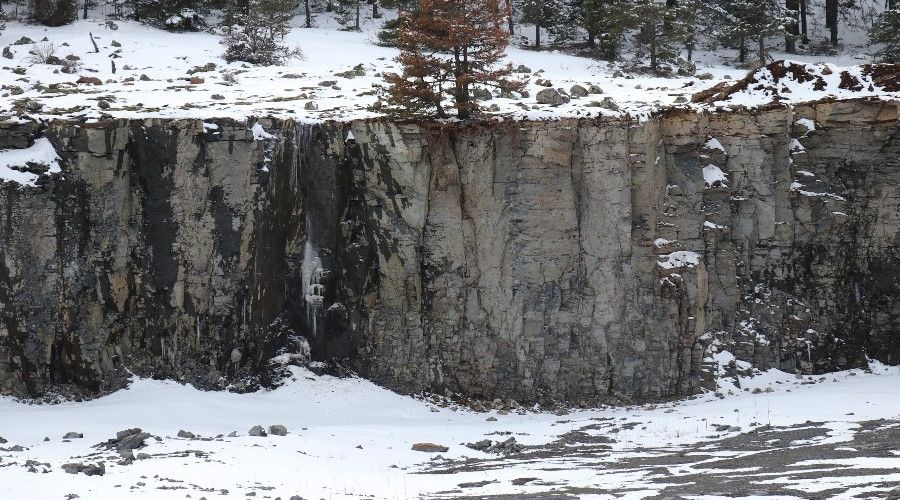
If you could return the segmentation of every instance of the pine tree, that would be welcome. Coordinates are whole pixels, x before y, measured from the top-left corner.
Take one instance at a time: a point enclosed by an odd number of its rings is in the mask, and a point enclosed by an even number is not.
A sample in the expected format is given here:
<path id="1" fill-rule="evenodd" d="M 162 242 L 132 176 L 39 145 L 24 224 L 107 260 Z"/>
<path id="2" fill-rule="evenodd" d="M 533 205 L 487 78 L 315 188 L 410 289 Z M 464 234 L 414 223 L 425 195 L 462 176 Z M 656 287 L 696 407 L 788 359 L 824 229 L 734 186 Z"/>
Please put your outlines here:
<path id="1" fill-rule="evenodd" d="M 28 17 L 31 21 L 52 27 L 60 26 L 71 23 L 77 19 L 77 4 L 75 0 L 28 0 Z"/>
<path id="2" fill-rule="evenodd" d="M 192 31 L 201 29 L 205 27 L 205 16 L 210 12 L 206 0 L 127 0 L 135 20 L 160 28 L 172 31 Z"/>
<path id="3" fill-rule="evenodd" d="M 782 4 L 783 0 L 720 0 L 717 10 L 718 18 L 716 23 L 717 28 L 712 31 L 714 35 L 726 44 L 736 45 L 739 50 L 739 58 L 740 62 L 745 62 L 749 42 L 755 42 L 757 49 L 757 56 L 760 64 L 765 65 L 768 52 L 766 44 L 768 37 L 786 34 L 786 26 L 791 22 L 791 18 Z"/>
<path id="4" fill-rule="evenodd" d="M 682 9 L 652 0 L 643 0 L 633 6 L 630 12 L 633 25 L 637 28 L 634 33 L 633 42 L 637 50 L 637 57 L 648 57 L 651 71 L 655 73 L 660 73 L 662 63 L 671 63 L 675 60 L 688 37 L 689 29 L 682 15 Z"/>
<path id="5" fill-rule="evenodd" d="M 603 58 L 609 61 L 615 60 L 618 56 L 621 42 L 628 25 L 629 11 L 629 4 L 622 0 L 583 0 L 578 10 L 578 25 L 587 32 L 587 45 L 592 48 L 597 47 Z"/>
<path id="6" fill-rule="evenodd" d="M 900 2 L 896 2 L 893 6 L 889 5 L 889 9 L 880 14 L 873 26 L 869 32 L 870 42 L 878 47 L 876 54 L 878 58 L 884 62 L 891 63 L 900 63 Z"/>
<path id="7" fill-rule="evenodd" d="M 506 11 L 500 7 L 499 0 L 420 0 L 418 10 L 404 13 L 398 35 L 398 45 L 401 51 L 396 60 L 402 67 L 402 74 L 386 74 L 385 78 L 389 85 L 389 104 L 411 114 L 435 113 L 440 119 L 448 116 L 442 102 L 445 96 L 450 97 L 460 119 L 470 118 L 479 109 L 472 95 L 477 88 L 494 87 L 506 92 L 521 90 L 523 83 L 510 79 L 511 67 L 497 67 L 504 54 L 508 41 L 504 28 Z"/>
<path id="8" fill-rule="evenodd" d="M 397 43 L 398 30 L 400 26 L 403 12 L 413 10 L 418 8 L 416 0 L 395 0 L 385 4 L 386 7 L 394 7 L 399 11 L 400 15 L 395 18 L 387 19 L 383 24 L 377 35 L 379 45 L 391 47 L 395 47 Z"/>
<path id="9" fill-rule="evenodd" d="M 223 44 L 227 47 L 223 57 L 228 61 L 241 61 L 264 65 L 280 64 L 289 58 L 301 55 L 297 49 L 290 49 L 282 42 L 289 31 L 289 23 L 294 14 L 295 4 L 294 0 L 249 0 L 246 12 L 235 12 L 231 23 L 225 26 Z"/>
<path id="10" fill-rule="evenodd" d="M 357 31 L 361 30 L 361 0 L 338 0 L 337 3 L 338 21 L 345 29 Z"/>
<path id="11" fill-rule="evenodd" d="M 527 23 L 534 25 L 534 48 L 541 48 L 542 44 L 541 33 L 543 29 L 549 29 L 552 25 L 553 14 L 556 7 L 556 0 L 523 0 L 522 7 L 522 20 Z"/>
<path id="12" fill-rule="evenodd" d="M 578 28 L 578 3 L 572 0 L 556 0 L 551 4 L 551 8 L 547 20 L 547 29 L 553 44 L 562 46 L 574 44 L 580 35 Z"/>

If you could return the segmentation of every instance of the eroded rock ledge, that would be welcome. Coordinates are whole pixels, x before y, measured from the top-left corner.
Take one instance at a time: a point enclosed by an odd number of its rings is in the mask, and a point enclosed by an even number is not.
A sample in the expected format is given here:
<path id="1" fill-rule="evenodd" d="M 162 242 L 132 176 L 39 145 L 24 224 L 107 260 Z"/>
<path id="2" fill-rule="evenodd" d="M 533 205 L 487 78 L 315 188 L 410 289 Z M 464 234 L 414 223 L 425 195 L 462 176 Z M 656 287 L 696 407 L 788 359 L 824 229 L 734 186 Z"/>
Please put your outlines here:
<path id="1" fill-rule="evenodd" d="M 100 392 L 120 387 L 126 370 L 219 388 L 234 380 L 265 382 L 270 358 L 304 359 L 308 343 L 313 360 L 331 360 L 398 391 L 447 390 L 488 399 L 599 401 L 613 397 L 641 400 L 690 394 L 711 383 L 709 353 L 722 348 L 758 366 L 813 373 L 866 364 L 868 358 L 900 363 L 900 132 L 897 103 L 861 100 L 717 113 L 670 112 L 644 122 L 580 120 L 443 125 L 368 121 L 307 125 L 263 119 L 252 125 L 224 120 L 113 120 L 96 123 L 7 124 L 0 127 L 0 147 L 28 148 L 39 135 L 48 138 L 60 156 L 61 173 L 41 173 L 33 188 L 6 181 L 0 188 L 0 389 L 4 394 L 37 395 L 53 390 Z"/>

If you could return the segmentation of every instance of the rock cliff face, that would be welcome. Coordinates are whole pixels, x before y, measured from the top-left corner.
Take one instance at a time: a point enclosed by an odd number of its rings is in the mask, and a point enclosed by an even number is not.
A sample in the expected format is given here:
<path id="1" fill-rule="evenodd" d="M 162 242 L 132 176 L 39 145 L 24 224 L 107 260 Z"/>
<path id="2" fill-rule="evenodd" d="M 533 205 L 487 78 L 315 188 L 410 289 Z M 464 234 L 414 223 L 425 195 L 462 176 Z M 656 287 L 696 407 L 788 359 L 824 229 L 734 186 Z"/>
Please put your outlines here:
<path id="1" fill-rule="evenodd" d="M 723 348 L 756 365 L 810 373 L 866 364 L 868 358 L 900 363 L 900 129 L 896 102 L 844 101 L 750 111 L 672 112 L 643 121 L 575 120 L 447 125 L 377 121 L 307 125 L 263 119 L 255 124 L 177 120 L 110 120 L 97 123 L 7 124 L 0 128 L 0 147 L 25 148 L 39 135 L 49 138 L 61 158 L 62 173 L 41 175 L 33 188 L 6 181 L 0 188 L 0 391 L 30 396 L 61 388 L 94 393 L 119 387 L 126 371 L 189 381 L 203 387 L 220 388 L 234 380 L 265 383 L 271 357 L 329 359 L 399 391 L 448 390 L 484 398 L 590 401 L 612 398 L 648 399 L 693 393 L 711 382 L 710 353 Z"/>

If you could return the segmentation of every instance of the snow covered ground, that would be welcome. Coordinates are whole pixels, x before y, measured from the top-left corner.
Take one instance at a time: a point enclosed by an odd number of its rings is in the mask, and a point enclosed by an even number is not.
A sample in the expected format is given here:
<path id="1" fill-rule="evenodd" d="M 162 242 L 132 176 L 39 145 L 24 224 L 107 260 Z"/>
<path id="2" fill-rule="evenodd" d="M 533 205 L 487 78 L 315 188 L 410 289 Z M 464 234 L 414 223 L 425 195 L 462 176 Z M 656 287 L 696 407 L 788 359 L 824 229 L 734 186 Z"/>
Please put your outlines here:
<path id="1" fill-rule="evenodd" d="M 305 57 L 274 68 L 224 62 L 219 36 L 209 33 L 171 33 L 127 21 L 82 20 L 64 27 L 49 28 L 12 22 L 0 34 L 0 46 L 9 48 L 11 59 L 0 59 L 1 115 L 21 111 L 33 117 L 98 117 L 102 114 L 119 117 L 159 116 L 209 118 L 215 117 L 286 116 L 306 121 L 372 117 L 381 114 L 373 108 L 384 85 L 382 73 L 398 71 L 395 49 L 375 45 L 376 33 L 382 21 L 368 19 L 362 32 L 337 30 L 333 20 L 322 15 L 313 29 L 293 28 L 285 43 L 302 49 Z M 744 70 L 729 66 L 729 51 L 698 51 L 697 75 L 707 73 L 703 80 L 693 77 L 662 78 L 625 74 L 603 61 L 551 51 L 538 51 L 510 47 L 507 61 L 530 71 L 516 75 L 528 82 L 529 97 L 510 99 L 496 97 L 482 104 L 495 115 L 536 118 L 579 117 L 627 113 L 637 116 L 690 99 L 692 94 L 723 81 L 733 82 L 745 75 Z M 568 93 L 573 85 L 596 86 L 604 93 L 585 96 L 555 107 L 536 103 L 540 79 Z M 826 62 L 836 76 L 842 67 L 871 62 L 870 57 L 849 47 L 843 56 L 790 56 L 808 62 Z M 59 65 L 36 63 L 30 51 L 51 49 L 59 59 L 78 57 L 70 74 Z M 830 95 L 842 97 L 833 87 L 811 93 L 794 88 L 789 101 L 813 100 Z M 738 104 L 751 105 L 771 102 L 770 94 L 741 94 Z M 900 98 L 900 93 L 875 89 L 851 94 Z M 611 98 L 621 111 L 599 106 L 605 98 Z M 25 36 L 35 43 L 14 44 Z M 305 109 L 311 101 L 318 109 Z M 98 45 L 95 52 L 91 35 Z M 775 52 L 774 58 L 787 57 Z"/>
<path id="2" fill-rule="evenodd" d="M 249 394 L 203 392 L 172 382 L 135 379 L 129 389 L 92 401 L 37 406 L 0 398 L 0 435 L 9 442 L 0 445 L 0 499 L 109 498 L 292 498 L 397 498 L 483 496 L 507 494 L 570 498 L 627 498 L 721 492 L 720 497 L 748 496 L 765 492 L 787 498 L 807 498 L 825 491 L 833 498 L 874 495 L 900 487 L 900 368 L 874 365 L 870 372 L 855 370 L 818 377 L 798 377 L 773 370 L 738 382 L 722 378 L 719 391 L 684 401 L 654 405 L 548 412 L 526 410 L 476 412 L 438 402 L 397 395 L 358 378 L 339 379 L 296 369 L 294 379 L 276 390 Z M 115 437 L 117 431 L 136 427 L 150 434 L 144 447 L 131 451 L 138 459 L 128 464 L 120 453 L 94 446 Z M 105 475 L 67 474 L 61 466 L 70 462 L 105 466 Z M 287 436 L 251 437 L 247 432 L 254 426 L 285 425 Z M 432 443 L 449 448 L 444 452 L 412 451 L 415 443 Z M 478 451 L 464 445 L 490 439 L 495 451 Z M 497 450 L 511 436 L 520 445 Z M 83 438 L 62 439 L 67 432 L 83 433 Z M 180 429 L 197 435 L 177 438 Z"/>

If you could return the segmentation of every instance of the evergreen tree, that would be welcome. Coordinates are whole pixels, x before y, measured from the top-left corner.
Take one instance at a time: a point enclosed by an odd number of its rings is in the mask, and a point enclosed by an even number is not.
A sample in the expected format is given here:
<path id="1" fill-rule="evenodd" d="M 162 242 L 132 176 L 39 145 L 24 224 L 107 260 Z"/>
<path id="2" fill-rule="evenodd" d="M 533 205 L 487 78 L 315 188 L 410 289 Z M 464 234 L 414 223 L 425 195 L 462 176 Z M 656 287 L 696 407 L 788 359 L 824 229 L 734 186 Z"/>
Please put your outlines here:
<path id="1" fill-rule="evenodd" d="M 549 28 L 552 23 L 550 22 L 555 5 L 554 0 L 524 0 L 522 4 L 522 20 L 527 23 L 534 25 L 534 48 L 541 48 L 542 44 L 541 35 L 541 30 Z"/>
<path id="2" fill-rule="evenodd" d="M 589 47 L 598 49 L 605 60 L 612 61 L 618 57 L 621 41 L 628 26 L 629 12 L 629 4 L 622 0 L 582 0 L 578 10 L 578 25 L 587 32 L 587 43 Z"/>
<path id="3" fill-rule="evenodd" d="M 768 51 L 766 43 L 768 38 L 786 33 L 786 26 L 791 22 L 791 18 L 784 7 L 781 0 L 720 0 L 716 10 L 718 17 L 715 29 L 711 30 L 713 34 L 723 42 L 730 45 L 738 47 L 740 62 L 746 61 L 749 43 L 755 43 L 757 50 L 757 56 L 760 64 L 765 65 Z"/>
<path id="4" fill-rule="evenodd" d="M 418 10 L 403 13 L 398 36 L 398 45 L 401 51 L 396 59 L 402 67 L 402 74 L 386 74 L 385 78 L 389 85 L 389 104 L 412 114 L 435 112 L 440 119 L 448 116 L 442 103 L 445 96 L 451 97 L 459 118 L 466 119 L 479 110 L 472 94 L 479 88 L 494 87 L 504 92 L 520 90 L 523 84 L 510 79 L 511 67 L 497 67 L 509 42 L 504 28 L 506 12 L 500 7 L 499 0 L 420 0 Z"/>
<path id="5" fill-rule="evenodd" d="M 361 0 L 338 0 L 337 3 L 338 21 L 345 29 L 359 31 L 361 28 Z"/>
<path id="6" fill-rule="evenodd" d="M 878 47 L 876 54 L 881 61 L 889 63 L 900 63 L 900 2 L 895 2 L 893 8 L 889 8 L 880 15 L 869 32 L 870 42 Z"/>
<path id="7" fill-rule="evenodd" d="M 578 4 L 572 0 L 556 0 L 551 5 L 546 20 L 547 30 L 554 45 L 570 45 L 575 43 L 581 35 L 578 29 Z"/>
<path id="8" fill-rule="evenodd" d="M 289 31 L 289 22 L 293 16 L 296 3 L 292 0 L 249 0 L 246 12 L 236 12 L 230 24 L 225 25 L 223 43 L 227 48 L 223 57 L 228 61 L 241 61 L 264 65 L 280 64 L 289 58 L 301 55 L 297 49 L 291 50 L 282 42 Z"/>
<path id="9" fill-rule="evenodd" d="M 71 23 L 77 19 L 77 5 L 76 0 L 28 0 L 28 17 L 31 21 L 52 27 L 60 26 Z"/>
<path id="10" fill-rule="evenodd" d="M 209 13 L 208 0 L 129 0 L 128 2 L 135 20 L 160 28 L 172 31 L 190 31 L 202 29 L 205 25 L 205 16 Z"/>
<path id="11" fill-rule="evenodd" d="M 633 42 L 636 48 L 638 58 L 649 58 L 650 70 L 659 74 L 662 63 L 671 63 L 675 60 L 688 37 L 689 27 L 684 18 L 682 8 L 669 6 L 665 3 L 649 0 L 643 0 L 632 7 L 630 12 L 633 25 L 637 28 L 634 33 Z"/>
<path id="12" fill-rule="evenodd" d="M 417 4 L 415 0 L 396 0 L 384 5 L 388 7 L 395 7 L 400 13 L 397 18 L 388 19 L 383 23 L 382 28 L 377 35 L 379 45 L 391 47 L 395 47 L 397 43 L 398 29 L 403 17 L 402 12 L 409 11 L 417 8 Z"/>

